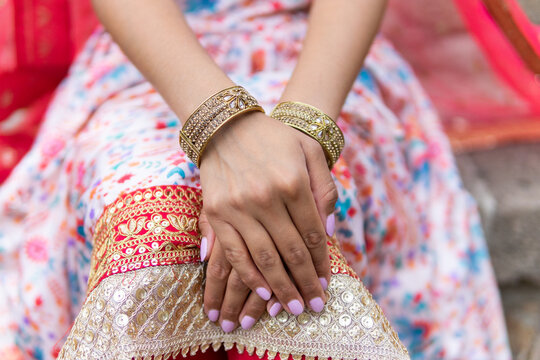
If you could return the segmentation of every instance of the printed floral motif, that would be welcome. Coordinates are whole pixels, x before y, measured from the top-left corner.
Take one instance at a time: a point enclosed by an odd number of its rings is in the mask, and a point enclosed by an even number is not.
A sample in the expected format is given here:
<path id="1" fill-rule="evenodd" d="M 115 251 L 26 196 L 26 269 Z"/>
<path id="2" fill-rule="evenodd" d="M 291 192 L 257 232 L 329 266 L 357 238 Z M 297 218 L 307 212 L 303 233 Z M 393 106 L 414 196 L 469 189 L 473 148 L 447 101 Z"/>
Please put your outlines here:
<path id="1" fill-rule="evenodd" d="M 34 261 L 39 262 L 43 262 L 47 261 L 48 257 L 48 251 L 46 241 L 41 238 L 37 237 L 31 239 L 26 243 L 25 247 L 25 251 L 28 258 Z"/>
<path id="2" fill-rule="evenodd" d="M 49 108 L 35 145 L 0 188 L 0 354 L 23 354 L 24 358 L 54 360 L 86 297 L 92 272 L 101 269 L 97 261 L 117 236 L 130 238 L 131 245 L 114 249 L 113 256 L 103 258 L 104 275 L 116 268 L 129 277 L 129 264 L 121 261 L 139 255 L 141 268 L 158 264 L 143 256 L 169 243 L 156 239 L 141 247 L 136 236 L 143 233 L 159 237 L 168 231 L 183 232 L 184 242 L 197 251 L 196 223 L 197 213 L 187 197 L 174 204 L 181 212 L 160 211 L 161 218 L 135 212 L 105 230 L 97 232 L 98 223 L 116 202 L 139 192 L 142 197 L 160 187 L 179 187 L 200 193 L 199 171 L 178 147 L 179 120 L 155 90 L 129 62 L 108 34 L 99 29 L 88 41 Z M 377 37 L 337 121 L 345 136 L 346 148 L 331 172 L 338 188 L 336 236 L 349 265 L 373 294 L 413 359 L 445 359 L 510 360 L 500 301 L 474 201 L 463 189 L 448 143 L 439 125 L 437 116 L 410 68 L 383 37 Z M 253 94 L 268 113 L 278 101 L 296 63 L 306 30 L 308 0 L 185 0 L 180 4 L 191 11 L 185 15 L 204 47 L 233 80 Z"/>

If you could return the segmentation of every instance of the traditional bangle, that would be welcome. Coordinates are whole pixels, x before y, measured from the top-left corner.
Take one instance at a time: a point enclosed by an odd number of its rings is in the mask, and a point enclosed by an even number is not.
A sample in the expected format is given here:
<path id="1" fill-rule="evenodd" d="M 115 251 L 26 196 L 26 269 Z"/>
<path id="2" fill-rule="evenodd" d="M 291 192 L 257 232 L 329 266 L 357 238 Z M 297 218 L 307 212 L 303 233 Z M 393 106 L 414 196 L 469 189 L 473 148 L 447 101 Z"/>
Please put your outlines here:
<path id="1" fill-rule="evenodd" d="M 277 105 L 271 113 L 271 117 L 305 133 L 320 143 L 325 153 L 330 169 L 338 159 L 345 144 L 343 134 L 335 122 L 327 115 L 318 109 L 310 105 L 299 102 L 282 102 Z"/>
<path id="2" fill-rule="evenodd" d="M 260 111 L 264 113 L 264 109 L 258 104 L 256 99 L 252 96 L 241 86 L 234 86 L 223 90 L 212 96 L 203 102 L 190 116 L 184 124 L 180 132 L 179 142 L 181 147 L 189 158 L 199 167 L 201 156 L 210 139 L 225 123 L 242 114 L 253 111 Z"/>

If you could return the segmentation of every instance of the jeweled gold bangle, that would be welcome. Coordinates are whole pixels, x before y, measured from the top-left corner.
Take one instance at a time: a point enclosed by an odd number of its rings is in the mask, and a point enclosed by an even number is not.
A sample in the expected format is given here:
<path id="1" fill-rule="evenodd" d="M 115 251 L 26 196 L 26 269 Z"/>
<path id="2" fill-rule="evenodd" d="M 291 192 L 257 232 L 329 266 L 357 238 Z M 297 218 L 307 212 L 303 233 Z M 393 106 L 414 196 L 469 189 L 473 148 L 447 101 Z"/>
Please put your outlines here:
<path id="1" fill-rule="evenodd" d="M 190 116 L 184 124 L 180 132 L 179 144 L 189 158 L 199 167 L 202 153 L 213 135 L 226 123 L 238 116 L 245 113 L 253 111 L 260 111 L 264 113 L 264 109 L 258 104 L 256 99 L 252 96 L 241 86 L 234 86 L 223 90 L 212 96 L 203 102 Z"/>
<path id="2" fill-rule="evenodd" d="M 313 106 L 299 102 L 282 102 L 275 107 L 271 114 L 272 117 L 312 137 L 320 143 L 325 153 L 330 169 L 338 159 L 345 144 L 343 134 L 335 122 L 326 114 Z"/>

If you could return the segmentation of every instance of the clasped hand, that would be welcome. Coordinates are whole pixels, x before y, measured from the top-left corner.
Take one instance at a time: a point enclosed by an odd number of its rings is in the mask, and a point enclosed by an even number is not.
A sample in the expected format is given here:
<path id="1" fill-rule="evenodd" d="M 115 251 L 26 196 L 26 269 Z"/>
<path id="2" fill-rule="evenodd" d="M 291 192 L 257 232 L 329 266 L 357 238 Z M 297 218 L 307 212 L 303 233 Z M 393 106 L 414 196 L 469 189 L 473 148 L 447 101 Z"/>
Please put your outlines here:
<path id="1" fill-rule="evenodd" d="M 208 260 L 204 298 L 204 309 L 211 321 L 218 321 L 225 332 L 230 332 L 240 324 L 244 328 L 250 328 L 266 309 L 273 317 L 283 308 L 296 316 L 307 306 L 315 312 L 321 312 L 326 300 L 324 291 L 331 277 L 326 235 L 333 235 L 335 224 L 333 212 L 337 194 L 322 148 L 314 139 L 259 112 L 243 115 L 227 124 L 213 137 L 202 155 L 200 171 L 201 185 L 203 192 L 203 211 L 200 218 L 200 229 L 204 238 L 201 248 L 201 257 Z"/>

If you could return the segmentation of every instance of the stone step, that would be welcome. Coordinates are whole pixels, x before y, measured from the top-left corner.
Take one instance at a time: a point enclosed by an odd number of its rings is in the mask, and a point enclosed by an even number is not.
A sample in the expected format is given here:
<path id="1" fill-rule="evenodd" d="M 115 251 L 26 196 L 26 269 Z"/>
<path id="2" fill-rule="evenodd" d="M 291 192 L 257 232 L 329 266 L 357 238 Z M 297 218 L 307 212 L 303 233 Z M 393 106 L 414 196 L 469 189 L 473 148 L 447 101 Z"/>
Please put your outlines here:
<path id="1" fill-rule="evenodd" d="M 540 288 L 521 283 L 520 285 L 506 286 L 501 287 L 502 298 L 504 306 L 505 314 L 512 351 L 515 360 L 540 360 Z"/>
<path id="2" fill-rule="evenodd" d="M 500 284 L 514 284 L 520 281 L 528 281 L 540 286 L 540 144 L 523 144 L 500 147 L 495 149 L 458 155 L 457 161 L 465 186 L 477 200 L 479 207 L 495 271 Z"/>

